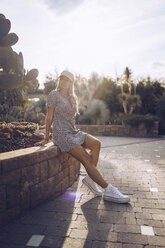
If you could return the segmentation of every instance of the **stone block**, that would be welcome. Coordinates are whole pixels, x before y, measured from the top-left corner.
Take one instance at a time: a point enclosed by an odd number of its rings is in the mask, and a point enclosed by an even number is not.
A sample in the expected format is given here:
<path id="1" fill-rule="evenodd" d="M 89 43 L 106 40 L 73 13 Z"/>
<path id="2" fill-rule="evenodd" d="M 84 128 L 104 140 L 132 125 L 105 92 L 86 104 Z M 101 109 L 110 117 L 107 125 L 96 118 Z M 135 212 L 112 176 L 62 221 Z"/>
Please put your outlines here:
<path id="1" fill-rule="evenodd" d="M 14 183 L 16 184 L 10 184 L 6 186 L 6 200 L 7 208 L 14 207 L 12 206 L 19 205 L 20 199 L 20 188 L 18 183 Z"/>
<path id="2" fill-rule="evenodd" d="M 76 170 L 74 165 L 71 165 L 69 168 L 69 177 L 70 181 L 73 181 L 75 178 L 76 174 Z"/>
<path id="3" fill-rule="evenodd" d="M 12 184 L 13 183 L 20 181 L 21 176 L 21 172 L 18 168 L 17 170 L 11 171 L 7 173 L 3 174 L 0 175 L 0 185 Z"/>
<path id="4" fill-rule="evenodd" d="M 32 207 L 32 208 L 50 197 L 50 193 L 49 188 L 50 190 L 48 183 L 48 181 L 43 181 L 45 182 L 42 182 L 32 186 L 30 190 L 30 207 Z"/>
<path id="5" fill-rule="evenodd" d="M 37 152 L 36 150 L 37 158 L 37 162 L 41 162 L 42 161 L 51 159 L 58 156 L 59 154 L 60 156 L 60 153 L 59 148 L 58 148 L 52 144 L 52 145 L 47 147 L 46 149 L 44 148 L 42 148 L 44 149 Z M 41 147 L 40 149 L 42 149 Z"/>
<path id="6" fill-rule="evenodd" d="M 62 170 L 61 172 L 57 174 L 54 178 L 55 182 L 56 185 L 60 183 L 63 179 L 64 178 L 64 174 Z"/>
<path id="7" fill-rule="evenodd" d="M 15 170 L 21 168 L 37 163 L 37 155 L 36 153 L 32 153 L 26 154 L 23 155 L 23 152 L 21 151 L 19 155 L 19 150 L 14 151 L 16 152 L 15 157 L 13 153 L 13 157 L 10 157 L 2 160 L 2 172 L 4 173 Z M 24 149 L 20 149 L 22 150 Z"/>
<path id="8" fill-rule="evenodd" d="M 74 163 L 75 159 L 70 155 L 69 155 L 67 160 L 63 161 L 61 161 L 61 163 L 64 169 L 65 168 L 66 168 L 70 166 Z"/>
<path id="9" fill-rule="evenodd" d="M 2 174 L 6 173 L 10 171 L 16 170 L 18 167 L 17 159 L 18 160 L 17 158 L 16 158 L 12 158 L 14 159 L 6 159 L 2 160 L 1 164 L 1 168 Z"/>
<path id="10" fill-rule="evenodd" d="M 64 163 L 64 162 L 68 161 L 71 156 L 72 155 L 67 154 L 69 153 L 63 153 L 65 154 L 61 154 L 59 157 L 60 163 Z"/>
<path id="11" fill-rule="evenodd" d="M 62 189 L 62 193 L 63 191 L 64 193 L 69 186 L 69 177 L 65 177 L 62 181 L 61 185 Z"/>
<path id="12" fill-rule="evenodd" d="M 9 219 L 13 219 L 20 215 L 21 213 L 21 209 L 19 205 L 17 205 L 7 210 L 7 214 L 9 218 Z"/>
<path id="13" fill-rule="evenodd" d="M 48 179 L 48 183 L 47 187 L 48 193 L 50 196 L 54 196 L 56 193 L 56 185 L 58 184 L 58 180 L 57 182 L 56 177 L 52 177 Z"/>
<path id="14" fill-rule="evenodd" d="M 48 179 L 48 175 L 49 167 L 48 161 L 43 161 L 40 163 L 41 171 L 41 179 L 40 177 L 41 181 L 47 180 Z"/>
<path id="15" fill-rule="evenodd" d="M 3 184 L 1 187 L 0 185 L 0 212 L 5 211 L 6 207 L 6 188 Z"/>
<path id="16" fill-rule="evenodd" d="M 30 187 L 31 186 L 35 184 L 39 183 L 40 179 L 40 164 L 34 164 L 36 165 L 27 166 L 29 167 L 22 168 L 21 185 L 21 191 L 23 191 Z"/>
<path id="17" fill-rule="evenodd" d="M 20 205 L 22 210 L 26 210 L 30 208 L 30 189 L 25 190 L 27 191 L 22 191 L 20 194 Z"/>
<path id="18" fill-rule="evenodd" d="M 68 177 L 69 179 L 69 168 L 65 168 L 63 171 L 63 174 L 64 178 Z"/>
<path id="19" fill-rule="evenodd" d="M 55 195 L 53 196 L 59 196 L 61 194 L 62 190 L 62 186 L 61 182 L 57 184 L 56 183 L 55 190 Z"/>
<path id="20" fill-rule="evenodd" d="M 59 159 L 55 157 L 56 158 L 53 158 L 48 160 L 49 166 L 48 176 L 51 177 L 52 177 L 59 173 L 61 167 L 60 164 Z"/>

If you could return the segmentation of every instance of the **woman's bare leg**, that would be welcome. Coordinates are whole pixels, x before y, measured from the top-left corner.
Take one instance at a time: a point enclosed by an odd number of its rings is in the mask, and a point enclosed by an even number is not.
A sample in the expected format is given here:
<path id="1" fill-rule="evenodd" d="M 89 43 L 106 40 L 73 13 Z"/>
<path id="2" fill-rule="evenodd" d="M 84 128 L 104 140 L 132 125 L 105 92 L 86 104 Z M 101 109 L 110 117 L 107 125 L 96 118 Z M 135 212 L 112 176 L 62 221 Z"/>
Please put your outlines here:
<path id="1" fill-rule="evenodd" d="M 100 152 L 101 144 L 101 142 L 96 138 L 91 135 L 87 134 L 86 133 L 85 140 L 82 146 L 85 148 L 92 150 L 89 153 L 89 154 L 93 160 L 93 165 L 94 163 L 95 167 L 97 166 Z"/>
<path id="2" fill-rule="evenodd" d="M 88 174 L 94 182 L 95 182 L 103 188 L 105 188 L 109 185 L 108 184 L 103 178 L 99 171 L 97 169 L 93 162 L 93 160 L 86 150 L 81 146 L 79 146 L 69 151 L 69 153 L 83 164 Z"/>

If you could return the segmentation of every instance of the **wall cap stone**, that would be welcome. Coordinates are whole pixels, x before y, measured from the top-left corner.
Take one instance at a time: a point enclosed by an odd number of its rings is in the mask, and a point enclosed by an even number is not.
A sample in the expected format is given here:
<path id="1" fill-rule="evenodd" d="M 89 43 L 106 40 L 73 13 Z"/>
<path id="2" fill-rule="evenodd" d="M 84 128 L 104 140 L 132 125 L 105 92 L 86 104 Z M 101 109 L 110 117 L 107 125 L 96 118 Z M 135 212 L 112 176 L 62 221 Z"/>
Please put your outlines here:
<path id="1" fill-rule="evenodd" d="M 53 144 L 53 142 L 50 142 L 48 143 L 44 146 L 35 146 L 27 148 L 20 149 L 12 151 L 4 152 L 5 153 L 0 153 L 0 160 L 3 160 L 12 158 L 12 159 L 16 157 L 19 157 L 27 155 L 34 153 L 39 153 L 37 152 L 41 153 L 46 152 L 44 151 L 52 149 L 52 152 L 55 152 L 58 156 L 61 153 L 58 147 Z"/>

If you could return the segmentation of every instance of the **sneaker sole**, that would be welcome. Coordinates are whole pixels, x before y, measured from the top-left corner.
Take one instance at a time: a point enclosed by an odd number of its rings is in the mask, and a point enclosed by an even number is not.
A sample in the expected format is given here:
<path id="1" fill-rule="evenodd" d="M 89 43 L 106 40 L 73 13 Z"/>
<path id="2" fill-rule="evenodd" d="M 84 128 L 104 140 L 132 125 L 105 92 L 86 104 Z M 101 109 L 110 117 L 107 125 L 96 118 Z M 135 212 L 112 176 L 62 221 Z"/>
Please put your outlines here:
<path id="1" fill-rule="evenodd" d="M 130 202 L 130 199 L 117 199 L 109 196 L 105 196 L 104 194 L 103 198 L 104 200 L 118 203 L 126 203 Z"/>
<path id="2" fill-rule="evenodd" d="M 99 193 L 92 188 L 91 185 L 89 185 L 84 179 L 82 180 L 83 184 L 85 184 L 92 192 L 93 193 L 97 196 L 102 196 L 102 193 Z"/>

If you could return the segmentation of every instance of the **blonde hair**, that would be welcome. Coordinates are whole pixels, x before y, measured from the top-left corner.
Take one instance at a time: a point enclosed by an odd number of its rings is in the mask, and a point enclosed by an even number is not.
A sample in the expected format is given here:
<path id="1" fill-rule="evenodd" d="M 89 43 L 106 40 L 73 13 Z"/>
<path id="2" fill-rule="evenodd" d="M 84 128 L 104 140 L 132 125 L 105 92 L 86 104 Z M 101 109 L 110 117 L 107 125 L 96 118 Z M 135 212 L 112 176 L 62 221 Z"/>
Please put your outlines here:
<path id="1" fill-rule="evenodd" d="M 63 77 L 67 78 L 69 81 L 70 82 L 69 87 L 67 93 L 67 97 L 70 103 L 71 103 L 71 96 L 74 100 L 76 105 L 76 111 L 75 115 L 78 114 L 80 114 L 78 108 L 78 99 L 75 93 L 74 86 L 74 81 L 72 81 L 65 76 L 63 74 L 58 80 L 56 88 L 57 91 L 60 91 L 61 89 L 61 85 L 60 81 L 61 82 L 60 78 Z"/>

